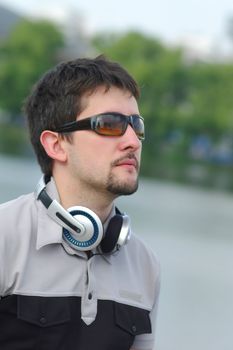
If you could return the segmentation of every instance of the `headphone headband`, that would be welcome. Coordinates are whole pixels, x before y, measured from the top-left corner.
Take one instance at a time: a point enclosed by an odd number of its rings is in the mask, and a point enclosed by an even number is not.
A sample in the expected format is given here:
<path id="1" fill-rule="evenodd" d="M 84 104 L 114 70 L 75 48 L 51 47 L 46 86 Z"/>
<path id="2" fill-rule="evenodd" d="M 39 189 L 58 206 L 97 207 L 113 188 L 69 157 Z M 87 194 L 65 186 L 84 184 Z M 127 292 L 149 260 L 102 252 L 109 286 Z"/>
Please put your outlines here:
<path id="1" fill-rule="evenodd" d="M 48 211 L 48 215 L 59 224 L 64 227 L 70 231 L 75 235 L 80 234 L 80 235 L 84 233 L 85 229 L 82 224 L 81 224 L 67 211 L 55 200 L 52 200 L 46 191 L 46 183 L 47 185 L 48 181 L 46 178 L 46 176 L 42 176 L 35 190 L 36 198 L 41 201 Z"/>

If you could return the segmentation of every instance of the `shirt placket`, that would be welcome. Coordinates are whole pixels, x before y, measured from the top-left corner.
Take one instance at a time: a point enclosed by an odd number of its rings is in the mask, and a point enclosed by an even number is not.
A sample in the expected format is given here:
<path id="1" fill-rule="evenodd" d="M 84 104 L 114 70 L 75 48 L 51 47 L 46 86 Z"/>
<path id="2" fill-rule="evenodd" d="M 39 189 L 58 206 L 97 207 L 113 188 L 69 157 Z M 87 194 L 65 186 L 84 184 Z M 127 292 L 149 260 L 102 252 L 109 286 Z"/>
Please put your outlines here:
<path id="1" fill-rule="evenodd" d="M 81 317 L 85 324 L 89 325 L 95 320 L 97 313 L 97 298 L 96 283 L 96 279 L 93 272 L 93 258 L 92 258 L 87 261 L 86 268 L 86 279 L 84 288 L 84 292 L 82 297 L 81 306 Z"/>

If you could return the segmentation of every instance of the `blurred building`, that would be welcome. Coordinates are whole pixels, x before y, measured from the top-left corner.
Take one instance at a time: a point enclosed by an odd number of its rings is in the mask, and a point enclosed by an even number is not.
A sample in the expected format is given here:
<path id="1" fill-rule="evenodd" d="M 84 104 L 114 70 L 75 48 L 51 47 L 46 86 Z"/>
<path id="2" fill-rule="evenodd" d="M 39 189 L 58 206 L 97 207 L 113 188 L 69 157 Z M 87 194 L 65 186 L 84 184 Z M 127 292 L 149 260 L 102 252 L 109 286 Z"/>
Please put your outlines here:
<path id="1" fill-rule="evenodd" d="M 62 53 L 62 59 L 73 59 L 73 58 L 89 56 L 94 54 L 93 49 L 90 43 L 90 40 L 85 30 L 85 24 L 82 16 L 77 11 L 73 11 L 67 10 L 61 21 L 55 21 L 62 31 L 65 38 L 65 49 Z"/>
<path id="2" fill-rule="evenodd" d="M 194 35 L 188 34 L 190 35 L 185 35 L 177 40 L 173 43 L 174 47 L 181 47 L 184 53 L 184 58 L 187 63 L 204 62 L 210 63 L 211 62 L 223 62 L 232 61 L 233 56 L 232 47 L 232 43 L 224 37 L 218 40 L 202 35 Z"/>
<path id="3" fill-rule="evenodd" d="M 24 18 L 20 15 L 11 10 L 8 9 L 0 5 L 0 40 L 1 40 L 7 37 L 7 36 L 15 25 Z"/>

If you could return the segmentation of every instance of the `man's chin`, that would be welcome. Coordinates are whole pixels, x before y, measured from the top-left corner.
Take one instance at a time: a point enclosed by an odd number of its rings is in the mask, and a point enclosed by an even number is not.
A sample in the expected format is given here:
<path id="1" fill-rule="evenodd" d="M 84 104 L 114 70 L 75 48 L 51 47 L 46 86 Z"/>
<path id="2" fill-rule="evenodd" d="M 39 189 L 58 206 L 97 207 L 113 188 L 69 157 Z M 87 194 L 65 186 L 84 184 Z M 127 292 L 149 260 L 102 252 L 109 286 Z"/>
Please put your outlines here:
<path id="1" fill-rule="evenodd" d="M 138 188 L 138 181 L 137 181 L 132 184 L 133 183 L 128 184 L 130 183 L 109 183 L 107 187 L 107 190 L 111 193 L 118 196 L 125 195 L 130 195 L 136 192 Z"/>

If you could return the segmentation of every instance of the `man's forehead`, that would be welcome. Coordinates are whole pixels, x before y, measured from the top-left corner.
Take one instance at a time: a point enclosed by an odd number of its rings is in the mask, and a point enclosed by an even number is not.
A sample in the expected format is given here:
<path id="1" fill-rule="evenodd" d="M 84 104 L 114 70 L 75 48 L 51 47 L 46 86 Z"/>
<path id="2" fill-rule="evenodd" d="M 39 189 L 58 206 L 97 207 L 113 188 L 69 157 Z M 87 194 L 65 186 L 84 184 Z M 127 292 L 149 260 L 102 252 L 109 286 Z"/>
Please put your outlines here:
<path id="1" fill-rule="evenodd" d="M 124 104 L 132 106 L 133 110 L 128 111 L 130 112 L 125 112 L 125 114 L 135 114 L 139 113 L 137 101 L 130 91 L 126 90 L 127 89 L 120 88 L 113 86 L 108 87 L 106 86 L 98 86 L 93 90 L 86 92 L 81 98 L 81 107 L 78 113 L 78 117 L 90 109 L 90 113 L 95 114 L 107 112 L 122 112 L 121 109 Z"/>

